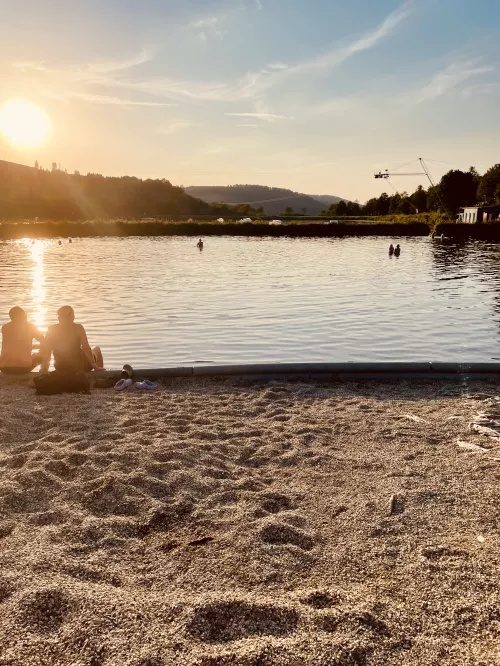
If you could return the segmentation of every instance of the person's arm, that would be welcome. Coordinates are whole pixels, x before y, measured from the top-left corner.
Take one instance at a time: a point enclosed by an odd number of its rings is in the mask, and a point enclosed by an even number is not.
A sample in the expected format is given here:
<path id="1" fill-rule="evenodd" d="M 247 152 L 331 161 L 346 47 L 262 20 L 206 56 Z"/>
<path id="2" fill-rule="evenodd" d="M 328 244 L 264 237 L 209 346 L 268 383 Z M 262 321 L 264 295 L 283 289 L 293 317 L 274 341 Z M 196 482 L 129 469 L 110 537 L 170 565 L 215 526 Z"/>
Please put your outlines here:
<path id="1" fill-rule="evenodd" d="M 33 325 L 33 331 L 32 329 L 33 338 L 37 340 L 42 345 L 45 339 L 43 334 L 37 327 Z"/>
<path id="2" fill-rule="evenodd" d="M 87 337 L 84 327 L 82 325 L 78 325 L 79 329 L 80 338 L 81 344 L 81 348 L 85 356 L 91 365 L 93 371 L 98 369 L 94 361 L 94 359 Z"/>
<path id="3" fill-rule="evenodd" d="M 44 336 L 35 325 L 32 325 L 32 339 L 33 339 L 37 340 L 40 344 L 39 349 L 40 349 L 40 353 L 42 353 L 42 349 L 44 342 Z"/>
<path id="4" fill-rule="evenodd" d="M 45 337 L 42 336 L 40 351 L 42 358 L 42 362 L 40 368 L 40 373 L 44 373 L 48 372 L 49 367 L 52 353 L 52 346 L 51 342 L 50 329 Z"/>

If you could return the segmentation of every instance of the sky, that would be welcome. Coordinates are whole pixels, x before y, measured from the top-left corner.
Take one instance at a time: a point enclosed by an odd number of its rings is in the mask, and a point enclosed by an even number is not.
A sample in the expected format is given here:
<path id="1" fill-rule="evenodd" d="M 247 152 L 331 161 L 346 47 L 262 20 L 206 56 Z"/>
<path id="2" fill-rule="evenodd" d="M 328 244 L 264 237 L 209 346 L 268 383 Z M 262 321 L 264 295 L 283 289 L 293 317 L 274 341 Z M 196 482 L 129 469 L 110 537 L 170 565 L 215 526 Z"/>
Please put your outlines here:
<path id="1" fill-rule="evenodd" d="M 0 103 L 21 98 L 39 106 L 51 120 L 51 132 L 43 144 L 34 148 L 13 145 L 0 136 L 0 159 L 48 167 L 56 161 L 69 171 L 165 178 L 177 185 L 224 185 L 242 183 L 276 186 L 314 194 L 330 194 L 361 201 L 390 190 L 390 183 L 372 178 L 375 171 L 386 168 L 404 173 L 420 171 L 417 163 L 401 166 L 423 156 L 435 180 L 451 168 L 467 169 L 473 164 L 481 173 L 499 160 L 496 148 L 500 143 L 500 1 L 491 0 L 254 0 L 53 0 L 0 0 Z M 391 178 L 396 189 L 412 191 L 418 184 L 428 184 L 423 176 Z"/>

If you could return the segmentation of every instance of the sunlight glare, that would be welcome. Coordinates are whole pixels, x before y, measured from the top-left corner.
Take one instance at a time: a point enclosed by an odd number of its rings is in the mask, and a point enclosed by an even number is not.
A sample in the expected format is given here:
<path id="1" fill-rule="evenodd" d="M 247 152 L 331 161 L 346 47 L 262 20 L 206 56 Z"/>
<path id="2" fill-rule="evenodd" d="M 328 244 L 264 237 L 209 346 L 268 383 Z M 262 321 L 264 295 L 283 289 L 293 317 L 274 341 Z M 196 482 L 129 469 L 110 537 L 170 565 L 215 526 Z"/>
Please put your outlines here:
<path id="1" fill-rule="evenodd" d="M 5 103 L 0 110 L 0 131 L 8 141 L 20 147 L 35 147 L 42 143 L 47 137 L 49 133 L 51 125 L 49 118 L 39 107 L 29 102 L 20 100 L 12 100 Z"/>
<path id="2" fill-rule="evenodd" d="M 33 285 L 31 294 L 33 306 L 32 319 L 33 323 L 41 330 L 45 330 L 46 326 L 45 321 L 47 310 L 45 306 L 46 293 L 45 286 L 44 257 L 45 243 L 41 240 L 34 240 L 31 246 L 31 257 L 34 263 L 33 268 Z"/>

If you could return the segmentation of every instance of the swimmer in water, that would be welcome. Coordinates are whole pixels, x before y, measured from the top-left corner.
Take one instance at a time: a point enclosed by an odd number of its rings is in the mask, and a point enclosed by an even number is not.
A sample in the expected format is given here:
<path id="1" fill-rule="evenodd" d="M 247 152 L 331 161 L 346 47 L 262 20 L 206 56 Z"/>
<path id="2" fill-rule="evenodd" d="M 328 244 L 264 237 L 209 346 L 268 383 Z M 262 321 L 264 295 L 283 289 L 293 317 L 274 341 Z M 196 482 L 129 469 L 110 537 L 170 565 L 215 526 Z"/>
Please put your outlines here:
<path id="1" fill-rule="evenodd" d="M 399 257 L 401 253 L 401 249 L 399 243 L 394 250 L 394 255 L 397 257 Z"/>
<path id="2" fill-rule="evenodd" d="M 201 251 L 203 250 L 204 244 L 202 239 L 200 238 L 197 244 L 197 248 Z"/>
<path id="3" fill-rule="evenodd" d="M 392 256 L 394 253 L 394 247 L 392 243 L 389 248 L 389 256 Z"/>

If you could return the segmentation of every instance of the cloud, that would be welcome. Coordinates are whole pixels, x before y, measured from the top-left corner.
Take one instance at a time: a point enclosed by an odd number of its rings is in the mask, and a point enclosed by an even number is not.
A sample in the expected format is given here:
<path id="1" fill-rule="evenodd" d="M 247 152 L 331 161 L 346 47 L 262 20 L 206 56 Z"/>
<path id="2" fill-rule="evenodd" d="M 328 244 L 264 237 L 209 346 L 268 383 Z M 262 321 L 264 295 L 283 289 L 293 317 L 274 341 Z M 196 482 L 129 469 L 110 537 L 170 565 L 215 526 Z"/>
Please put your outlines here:
<path id="1" fill-rule="evenodd" d="M 314 58 L 288 66 L 282 63 L 274 63 L 259 71 L 249 73 L 234 82 L 217 82 L 183 81 L 162 77 L 153 79 L 133 80 L 110 76 L 107 82 L 110 85 L 168 98 L 175 101 L 187 100 L 212 101 L 226 101 L 230 99 L 237 101 L 259 98 L 265 91 L 285 82 L 294 76 L 326 71 L 338 66 L 355 54 L 374 48 L 379 42 L 393 33 L 397 26 L 409 16 L 412 10 L 410 3 L 406 2 L 400 8 L 388 15 L 384 21 L 371 32 L 343 47 L 336 47 Z M 196 21 L 200 26 L 202 21 L 205 28 L 218 26 L 221 19 L 217 17 L 207 17 Z"/>
<path id="2" fill-rule="evenodd" d="M 196 28 L 214 27 L 218 24 L 219 20 L 217 17 L 213 16 L 205 18 L 203 18 L 195 21 L 191 23 L 192 26 Z"/>
<path id="3" fill-rule="evenodd" d="M 157 130 L 161 134 L 168 135 L 172 135 L 190 127 L 194 127 L 196 124 L 188 121 L 182 120 L 173 121 L 162 126 Z"/>
<path id="4" fill-rule="evenodd" d="M 464 60 L 453 63 L 433 76 L 429 83 L 413 93 L 412 98 L 414 102 L 420 103 L 433 100 L 444 95 L 474 77 L 493 72 L 495 67 L 489 66 L 481 66 L 479 59 L 471 59 L 469 60 Z"/>
<path id="5" fill-rule="evenodd" d="M 328 71 L 342 64 L 354 55 L 373 48 L 381 41 L 392 34 L 397 26 L 412 14 L 411 2 L 405 2 L 402 6 L 387 16 L 385 20 L 373 31 L 342 47 L 335 47 L 314 58 L 303 61 L 287 67 L 278 62 L 278 67 L 272 65 L 256 73 L 247 75 L 246 82 L 241 85 L 245 95 L 250 97 L 261 93 L 294 75 Z M 269 69 L 277 70 L 270 73 Z"/>
<path id="6" fill-rule="evenodd" d="M 392 34 L 397 26 L 409 16 L 412 10 L 409 3 L 405 3 L 399 8 L 387 16 L 387 17 L 375 30 L 354 41 L 346 46 L 339 48 L 335 48 L 311 60 L 299 64 L 286 71 L 298 72 L 327 69 L 331 69 L 341 64 L 353 55 L 373 48 L 382 40 Z"/>
<path id="7" fill-rule="evenodd" d="M 494 94 L 500 90 L 500 84 L 497 82 L 489 82 L 491 83 L 478 84 L 472 85 L 467 87 L 462 90 L 462 95 L 465 97 L 469 97 L 473 96 Z"/>
<path id="8" fill-rule="evenodd" d="M 361 100 L 360 96 L 353 96 L 351 97 L 336 97 L 325 101 L 310 107 L 308 112 L 312 115 L 321 115 L 325 114 L 332 115 L 341 115 L 352 110 L 352 109 L 356 107 Z M 363 100 L 366 101 L 366 96 Z"/>
<path id="9" fill-rule="evenodd" d="M 203 18 L 194 21 L 190 23 L 190 26 L 200 31 L 198 36 L 204 41 L 208 41 L 208 33 L 209 33 L 221 40 L 224 38 L 224 32 L 219 28 L 220 22 L 219 17 L 215 16 L 211 16 Z"/>
<path id="10" fill-rule="evenodd" d="M 24 61 L 13 63 L 14 67 L 23 71 L 36 71 L 41 73 L 57 75 L 74 81 L 89 82 L 93 82 L 101 80 L 105 76 L 133 68 L 146 63 L 152 60 L 154 56 L 153 50 L 148 49 L 144 49 L 136 55 L 128 58 L 117 60 L 104 59 L 98 60 L 93 60 L 83 65 L 71 65 L 67 67 L 52 67 L 48 65 L 43 61 Z"/>
<path id="11" fill-rule="evenodd" d="M 398 25 L 411 14 L 411 4 L 405 3 L 400 8 L 388 15 L 384 21 L 371 32 L 342 47 L 335 47 L 318 56 L 289 66 L 276 62 L 261 70 L 249 73 L 238 79 L 230 82 L 187 80 L 165 77 L 150 78 L 134 76 L 133 69 L 153 59 L 153 52 L 146 48 L 134 56 L 120 60 L 100 60 L 77 66 L 72 65 L 65 68 L 51 68 L 40 62 L 19 63 L 17 67 L 51 77 L 56 88 L 93 95 L 96 87 L 131 91 L 165 99 L 169 102 L 195 101 L 208 102 L 255 100 L 261 98 L 266 91 L 284 83 L 293 77 L 325 72 L 337 67 L 353 55 L 373 48 L 383 39 L 392 34 Z M 196 19 L 190 25 L 200 31 L 200 38 L 206 40 L 213 31 L 220 32 L 219 27 L 224 17 L 209 16 Z"/>
<path id="12" fill-rule="evenodd" d="M 262 11 L 263 9 L 263 4 L 261 0 L 255 0 L 255 3 L 257 10 Z"/>
<path id="13" fill-rule="evenodd" d="M 247 112 L 241 113 L 224 113 L 225 116 L 236 117 L 245 117 L 258 119 L 270 121 L 281 120 L 293 120 L 296 118 L 289 116 L 271 113 Z"/>
<path id="14" fill-rule="evenodd" d="M 173 104 L 164 102 L 144 101 L 135 101 L 116 97 L 87 93 L 69 92 L 57 95 L 47 92 L 47 96 L 51 97 L 55 99 L 64 100 L 76 99 L 91 103 L 107 105 L 126 106 L 159 107 L 163 107 L 176 106 Z"/>

